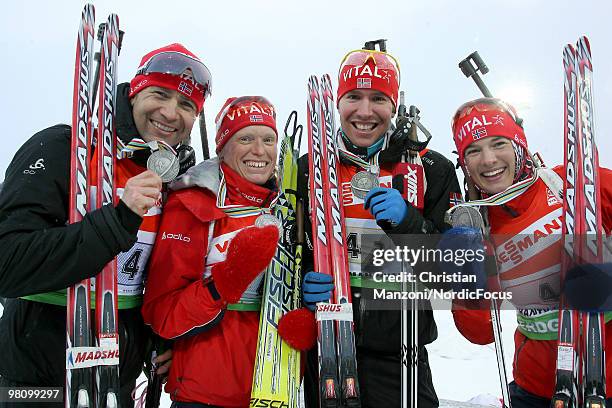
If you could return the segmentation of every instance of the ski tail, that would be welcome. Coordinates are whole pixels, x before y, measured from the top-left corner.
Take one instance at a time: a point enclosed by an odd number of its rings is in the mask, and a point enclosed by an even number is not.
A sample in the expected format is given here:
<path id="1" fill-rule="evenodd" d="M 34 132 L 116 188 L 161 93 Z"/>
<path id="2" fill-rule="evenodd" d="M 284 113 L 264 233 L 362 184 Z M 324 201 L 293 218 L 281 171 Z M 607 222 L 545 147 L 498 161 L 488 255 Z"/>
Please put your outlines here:
<path id="1" fill-rule="evenodd" d="M 336 137 L 335 110 L 332 85 L 329 75 L 325 74 L 321 79 L 321 86 L 320 90 L 322 98 L 321 111 L 321 117 L 324 124 L 322 128 L 325 137 L 322 141 L 322 151 L 325 152 L 323 166 L 327 188 L 323 189 L 328 198 L 327 212 L 326 216 L 327 224 L 330 229 L 328 250 L 330 251 L 331 267 L 333 272 L 335 288 L 334 295 L 335 304 L 341 307 L 344 318 L 336 320 L 337 339 L 339 363 L 339 379 L 342 392 L 341 396 L 343 405 L 347 407 L 360 406 L 360 397 L 358 380 L 351 297 L 350 280 L 346 247 L 346 236 L 338 162 L 339 160 Z"/>
<path id="2" fill-rule="evenodd" d="M 69 223 L 80 222 L 90 208 L 89 195 L 90 180 L 89 175 L 89 162 L 92 133 L 92 89 L 95 31 L 95 10 L 93 5 L 87 4 L 83 9 L 76 46 L 76 57 L 74 79 L 71 150 L 69 208 Z M 67 289 L 67 337 L 65 407 L 86 407 L 93 406 L 93 398 L 92 369 L 81 365 L 83 350 L 92 346 L 90 311 L 90 280 L 86 279 Z"/>
<path id="3" fill-rule="evenodd" d="M 104 31 L 100 53 L 100 64 L 101 74 L 99 78 L 98 125 L 96 155 L 97 178 L 96 191 L 96 208 L 106 205 L 114 205 L 116 201 L 116 188 L 115 181 L 117 144 L 115 129 L 116 96 L 119 44 L 119 21 L 117 15 L 111 14 L 108 18 Z M 97 407 L 112 408 L 117 407 L 119 403 L 120 386 L 119 379 L 119 350 L 117 288 L 117 263 L 115 257 L 102 270 L 96 277 L 96 323 L 97 345 L 102 355 L 106 357 L 96 368 L 97 402 Z"/>

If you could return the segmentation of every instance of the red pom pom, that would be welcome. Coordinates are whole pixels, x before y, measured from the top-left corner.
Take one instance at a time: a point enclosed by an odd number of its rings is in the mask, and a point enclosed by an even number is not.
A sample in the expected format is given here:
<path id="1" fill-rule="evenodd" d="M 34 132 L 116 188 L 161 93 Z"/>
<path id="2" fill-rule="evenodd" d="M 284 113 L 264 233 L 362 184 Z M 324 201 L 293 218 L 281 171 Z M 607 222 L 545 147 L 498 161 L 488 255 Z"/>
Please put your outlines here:
<path id="1" fill-rule="evenodd" d="M 250 227 L 239 231 L 230 243 L 225 261 L 214 265 L 211 271 L 216 289 L 224 300 L 230 303 L 234 303 L 238 301 L 248 286 L 270 263 L 275 253 L 279 235 L 278 228 L 272 225 L 261 227 Z"/>
<path id="2" fill-rule="evenodd" d="M 317 337 L 317 328 L 314 313 L 306 308 L 301 308 L 289 312 L 283 315 L 278 322 L 278 333 L 283 340 L 289 345 L 294 348 L 301 351 L 305 351 L 311 348 L 315 345 Z"/>

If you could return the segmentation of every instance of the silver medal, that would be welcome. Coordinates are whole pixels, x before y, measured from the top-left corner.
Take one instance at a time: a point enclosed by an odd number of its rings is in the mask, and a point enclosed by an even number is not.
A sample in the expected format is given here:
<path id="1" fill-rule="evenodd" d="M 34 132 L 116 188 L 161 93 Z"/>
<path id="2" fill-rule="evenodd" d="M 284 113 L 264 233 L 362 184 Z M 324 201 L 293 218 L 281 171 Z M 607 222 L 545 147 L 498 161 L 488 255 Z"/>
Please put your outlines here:
<path id="1" fill-rule="evenodd" d="M 176 178 L 180 169 L 178 157 L 174 155 L 171 151 L 159 149 L 152 152 L 147 161 L 147 168 L 159 175 L 164 183 L 168 183 Z"/>
<path id="2" fill-rule="evenodd" d="M 270 214 L 265 213 L 258 216 L 255 221 L 255 226 L 260 227 L 266 226 L 269 225 L 274 225 L 278 228 L 279 232 L 279 237 L 282 236 L 283 232 L 283 228 L 281 220 L 276 217 L 275 216 Z"/>
<path id="3" fill-rule="evenodd" d="M 351 188 L 353 193 L 356 198 L 364 199 L 369 191 L 373 188 L 378 186 L 379 183 L 377 175 L 367 171 L 361 171 L 354 175 L 351 180 Z"/>

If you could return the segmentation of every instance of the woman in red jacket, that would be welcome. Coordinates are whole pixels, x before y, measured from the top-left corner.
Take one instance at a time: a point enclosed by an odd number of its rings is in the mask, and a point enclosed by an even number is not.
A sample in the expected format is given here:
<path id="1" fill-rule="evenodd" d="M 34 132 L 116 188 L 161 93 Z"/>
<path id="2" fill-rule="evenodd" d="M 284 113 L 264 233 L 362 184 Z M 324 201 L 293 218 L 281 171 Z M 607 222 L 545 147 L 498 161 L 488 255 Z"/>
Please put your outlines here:
<path id="1" fill-rule="evenodd" d="M 561 192 L 563 185 L 561 177 L 564 170 L 561 166 L 551 170 L 541 168 L 536 170 L 527 149 L 527 141 L 522 127 L 513 108 L 499 99 L 481 98 L 464 104 L 457 111 L 451 124 L 460 162 L 468 182 L 472 184 L 479 195 L 485 198 L 504 191 L 513 184 L 532 179 L 534 183 L 524 182 L 529 186 L 509 195 L 503 204 L 487 207 L 488 220 L 494 243 L 501 289 L 512 294 L 512 302 L 517 309 L 518 328 L 515 333 L 515 355 L 513 363 L 514 380 L 510 385 L 512 407 L 549 407 L 554 390 L 558 329 L 558 299 L 561 289 L 560 280 L 561 228 L 563 222 Z M 494 342 L 489 310 L 464 310 L 455 302 L 453 313 L 457 328 L 467 339 L 476 344 L 488 344 Z M 600 168 L 603 229 L 609 234 L 612 227 L 612 171 Z M 608 373 L 612 373 L 612 326 L 609 322 L 612 317 L 608 312 L 606 322 L 606 365 Z M 612 375 L 607 376 L 607 397 L 612 396 Z"/>
<path id="2" fill-rule="evenodd" d="M 279 233 L 276 226 L 252 227 L 264 223 L 277 196 L 274 174 L 277 154 L 277 135 L 274 106 L 263 97 L 229 98 L 217 116 L 216 150 L 218 157 L 195 166 L 181 179 L 170 187 L 174 190 L 168 198 L 150 262 L 143 307 L 144 320 L 163 338 L 173 339 L 173 360 L 166 388 L 176 407 L 248 407 L 258 332 L 260 294 L 258 290 L 262 272 L 269 263 L 275 251 Z"/>

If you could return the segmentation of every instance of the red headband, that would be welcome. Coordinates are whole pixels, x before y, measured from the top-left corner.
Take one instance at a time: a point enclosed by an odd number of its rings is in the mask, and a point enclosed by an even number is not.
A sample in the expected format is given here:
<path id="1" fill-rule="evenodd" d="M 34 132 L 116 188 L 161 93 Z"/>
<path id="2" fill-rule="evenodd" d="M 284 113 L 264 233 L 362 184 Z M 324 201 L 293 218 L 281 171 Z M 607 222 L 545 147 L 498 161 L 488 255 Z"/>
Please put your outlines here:
<path id="1" fill-rule="evenodd" d="M 337 104 L 347 92 L 357 89 L 371 89 L 379 91 L 388 96 L 396 107 L 397 105 L 399 86 L 399 68 L 396 62 L 388 54 L 364 50 L 361 50 L 349 53 L 341 65 L 338 76 Z"/>
<path id="2" fill-rule="evenodd" d="M 456 114 L 452 125 L 453 137 L 459 156 L 460 164 L 464 165 L 464 153 L 466 148 L 475 141 L 491 136 L 504 137 L 514 141 L 527 150 L 528 149 L 527 142 L 523 129 L 516 122 L 514 113 L 508 104 L 506 109 L 496 103 L 496 100 L 491 98 L 491 103 L 487 99 L 483 99 L 469 102 L 460 107 Z"/>
<path id="3" fill-rule="evenodd" d="M 260 125 L 271 127 L 278 136 L 275 119 L 276 117 L 274 106 L 265 98 L 258 96 L 246 96 L 238 98 L 234 97 L 228 99 L 222 107 L 215 120 L 217 127 L 217 131 L 215 140 L 216 144 L 216 153 L 219 153 L 223 147 L 237 131 L 247 126 Z"/>

